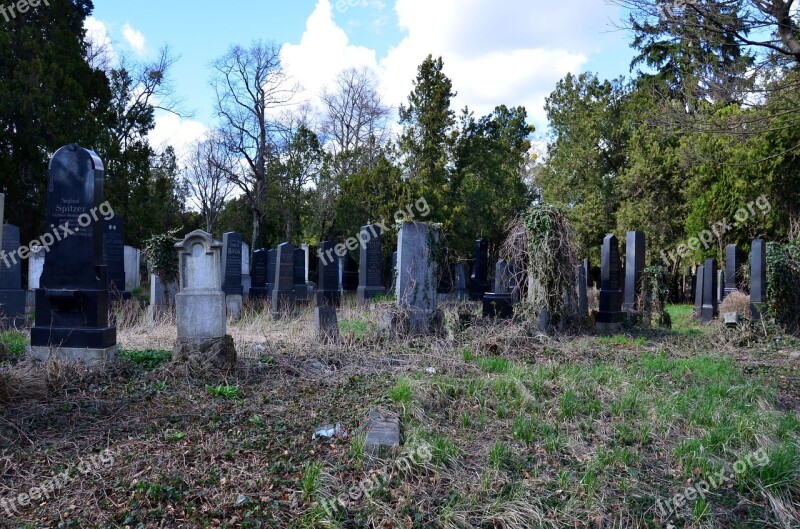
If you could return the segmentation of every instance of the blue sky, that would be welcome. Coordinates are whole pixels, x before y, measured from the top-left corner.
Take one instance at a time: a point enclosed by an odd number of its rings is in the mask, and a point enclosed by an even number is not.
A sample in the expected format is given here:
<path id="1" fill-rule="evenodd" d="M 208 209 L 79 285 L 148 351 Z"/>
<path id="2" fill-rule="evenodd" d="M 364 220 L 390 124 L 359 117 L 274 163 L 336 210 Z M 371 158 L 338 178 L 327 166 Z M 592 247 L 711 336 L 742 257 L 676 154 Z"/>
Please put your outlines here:
<path id="1" fill-rule="evenodd" d="M 546 121 L 542 107 L 544 98 L 567 72 L 593 71 L 606 78 L 627 75 L 632 53 L 625 33 L 613 29 L 613 22 L 619 19 L 619 11 L 602 0 L 366 0 L 293 0 L 284 2 L 241 0 L 222 6 L 220 2 L 177 0 L 138 0 L 135 4 L 113 0 L 95 0 L 95 10 L 86 27 L 95 41 L 107 38 L 115 54 L 146 61 L 165 43 L 180 58 L 172 73 L 177 93 L 195 114 L 189 118 L 160 115 L 154 135 L 155 143 L 186 144 L 214 125 L 213 96 L 208 84 L 210 63 L 234 44 L 245 45 L 256 39 L 272 40 L 283 46 L 282 56 L 289 72 L 307 89 L 301 97 L 313 103 L 322 87 L 331 81 L 337 72 L 348 67 L 368 66 L 376 72 L 385 101 L 394 106 L 404 103 L 418 65 L 429 52 L 443 57 L 458 96 L 453 107 L 458 110 L 467 105 L 478 114 L 489 113 L 497 104 L 525 105 L 539 132 L 545 129 Z"/>

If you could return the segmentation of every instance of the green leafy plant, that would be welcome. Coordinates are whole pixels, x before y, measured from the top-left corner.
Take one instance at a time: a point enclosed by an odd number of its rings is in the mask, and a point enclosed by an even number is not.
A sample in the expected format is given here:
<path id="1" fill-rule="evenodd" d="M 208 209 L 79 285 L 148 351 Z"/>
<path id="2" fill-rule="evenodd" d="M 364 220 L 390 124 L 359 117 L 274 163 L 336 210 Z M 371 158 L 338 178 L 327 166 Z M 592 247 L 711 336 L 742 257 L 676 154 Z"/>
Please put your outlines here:
<path id="1" fill-rule="evenodd" d="M 800 329 L 800 312 L 796 311 L 800 303 L 800 246 L 796 243 L 782 244 L 769 242 L 766 246 L 767 274 L 767 314 L 773 318 L 790 332 L 797 333 Z"/>
<path id="2" fill-rule="evenodd" d="M 672 324 L 670 315 L 666 309 L 667 304 L 671 291 L 670 285 L 671 279 L 669 270 L 663 266 L 656 265 L 645 268 L 642 275 L 642 296 L 640 304 L 640 309 L 643 313 L 643 317 L 655 322 L 660 327 L 667 328 L 671 328 Z"/>
<path id="3" fill-rule="evenodd" d="M 164 350 L 120 350 L 119 356 L 147 370 L 152 370 L 161 366 L 172 358 L 172 353 Z"/>
<path id="4" fill-rule="evenodd" d="M 167 289 L 169 284 L 177 280 L 179 269 L 178 255 L 174 245 L 181 241 L 175 235 L 179 232 L 181 228 L 177 228 L 166 233 L 155 235 L 146 240 L 144 245 L 143 254 L 147 261 L 150 271 L 157 276 L 165 288 L 165 295 L 167 299 L 169 298 Z"/>
<path id="5" fill-rule="evenodd" d="M 0 343 L 5 344 L 8 348 L 13 357 L 20 357 L 24 354 L 28 339 L 22 334 L 16 331 L 6 331 L 4 332 L 0 332 Z"/>
<path id="6" fill-rule="evenodd" d="M 219 398 L 234 399 L 241 399 L 243 396 L 240 389 L 236 386 L 231 386 L 223 385 L 213 386 L 207 385 L 206 390 L 211 396 Z"/>

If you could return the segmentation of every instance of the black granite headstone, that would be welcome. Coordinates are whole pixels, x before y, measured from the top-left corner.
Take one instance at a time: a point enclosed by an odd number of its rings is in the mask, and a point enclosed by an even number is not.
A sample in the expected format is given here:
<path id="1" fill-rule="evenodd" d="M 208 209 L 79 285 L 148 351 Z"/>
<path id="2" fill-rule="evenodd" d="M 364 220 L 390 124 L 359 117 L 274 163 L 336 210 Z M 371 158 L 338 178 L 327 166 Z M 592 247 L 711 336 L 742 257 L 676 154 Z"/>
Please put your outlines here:
<path id="1" fill-rule="evenodd" d="M 757 239 L 752 242 L 750 273 L 751 276 L 750 285 L 751 307 L 752 319 L 756 321 L 760 321 L 765 311 L 767 300 L 767 276 L 766 245 L 764 240 Z"/>
<path id="2" fill-rule="evenodd" d="M 735 244 L 726 245 L 725 279 L 724 294 L 725 298 L 730 294 L 738 290 L 739 285 L 743 279 L 743 264 L 745 257 Z"/>
<path id="3" fill-rule="evenodd" d="M 582 264 L 584 268 L 584 275 L 587 288 L 592 288 L 593 284 L 591 274 L 591 269 L 590 262 L 589 258 L 585 258 Z"/>
<path id="4" fill-rule="evenodd" d="M 716 259 L 707 259 L 704 266 L 703 273 L 703 295 L 701 319 L 703 323 L 708 323 L 712 321 L 716 315 L 717 311 L 717 263 Z"/>
<path id="5" fill-rule="evenodd" d="M 472 272 L 470 279 L 470 298 L 474 301 L 478 301 L 482 299 L 484 294 L 489 290 L 488 279 L 488 241 L 482 238 L 476 240 L 474 246 L 474 260 Z"/>
<path id="6" fill-rule="evenodd" d="M 221 265 L 222 281 L 222 290 L 227 295 L 239 296 L 243 295 L 242 280 L 242 236 L 235 232 L 228 232 L 223 234 L 222 261 Z"/>
<path id="7" fill-rule="evenodd" d="M 267 288 L 268 272 L 267 262 L 268 254 L 267 250 L 260 249 L 253 252 L 251 263 L 251 268 L 250 272 L 251 278 L 251 287 L 249 295 L 251 300 L 258 299 L 263 299 L 268 297 L 269 293 Z"/>
<path id="8" fill-rule="evenodd" d="M 455 267 L 455 285 L 456 299 L 461 300 L 468 298 L 468 290 L 467 286 L 468 280 L 468 266 L 464 263 L 458 263 Z"/>
<path id="9" fill-rule="evenodd" d="M 109 325 L 108 317 L 109 297 L 107 268 L 103 263 L 103 217 L 97 214 L 103 201 L 104 165 L 95 153 L 75 145 L 69 145 L 58 150 L 50 161 L 47 194 L 47 227 L 60 233 L 58 239 L 51 245 L 40 280 L 40 288 L 36 292 L 36 323 L 31 332 L 32 347 L 109 350 L 116 345 L 116 328 Z"/>
<path id="10" fill-rule="evenodd" d="M 316 296 L 316 302 L 317 306 L 327 305 L 338 306 L 340 302 L 341 296 L 339 288 L 339 258 L 331 251 L 335 248 L 336 244 L 328 241 L 320 242 L 318 269 L 318 282 Z"/>
<path id="11" fill-rule="evenodd" d="M 702 315 L 704 280 L 705 277 L 703 265 L 697 267 L 694 284 L 694 311 L 693 316 L 695 320 L 700 320 Z"/>
<path id="12" fill-rule="evenodd" d="M 298 302 L 308 302 L 308 288 L 305 279 L 306 274 L 305 265 L 305 260 L 306 254 L 305 250 L 301 248 L 297 248 L 294 253 L 293 276 L 293 280 L 295 292 L 295 300 Z"/>
<path id="13" fill-rule="evenodd" d="M 21 244 L 19 227 L 8 224 L 3 225 L 2 247 L 3 253 L 0 263 L 0 309 L 4 327 L 14 327 L 21 323 L 18 319 L 24 320 L 26 304 L 26 292 L 22 288 L 22 280 L 21 275 L 22 259 L 17 253 Z"/>
<path id="14" fill-rule="evenodd" d="M 357 289 L 357 299 L 361 304 L 368 300 L 385 294 L 383 271 L 383 260 L 381 244 L 381 228 L 377 225 L 362 226 L 360 233 L 359 283 Z"/>
<path id="15" fill-rule="evenodd" d="M 645 235 L 642 231 L 628 231 L 626 238 L 626 255 L 624 299 L 623 310 L 627 311 L 636 309 L 638 297 L 641 293 L 641 281 L 645 263 L 645 254 L 646 250 Z"/>
<path id="16" fill-rule="evenodd" d="M 131 299 L 131 292 L 125 292 L 124 246 L 125 234 L 125 225 L 123 217 L 119 216 L 115 216 L 104 223 L 104 262 L 107 266 L 109 283 L 109 288 L 111 295 L 117 298 L 127 299 Z"/>
<path id="17" fill-rule="evenodd" d="M 599 300 L 599 311 L 596 318 L 596 323 L 615 324 L 624 321 L 626 313 L 622 311 L 621 270 L 618 241 L 616 235 L 610 234 L 605 237 L 601 253 L 601 284 Z"/>
<path id="18" fill-rule="evenodd" d="M 294 305 L 296 296 L 295 296 L 294 273 L 295 247 L 287 242 L 279 245 L 276 251 L 276 264 L 271 302 L 272 315 L 278 317 L 283 310 L 291 309 Z"/>

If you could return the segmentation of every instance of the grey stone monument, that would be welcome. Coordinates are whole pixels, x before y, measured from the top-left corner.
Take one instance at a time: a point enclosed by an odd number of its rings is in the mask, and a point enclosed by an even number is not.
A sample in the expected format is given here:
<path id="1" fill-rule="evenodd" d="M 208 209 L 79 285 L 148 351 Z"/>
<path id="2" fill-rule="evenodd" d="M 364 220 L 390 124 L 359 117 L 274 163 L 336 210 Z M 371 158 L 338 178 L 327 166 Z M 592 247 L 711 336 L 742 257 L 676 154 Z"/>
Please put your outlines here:
<path id="1" fill-rule="evenodd" d="M 339 259 L 329 251 L 334 249 L 336 244 L 329 241 L 320 242 L 318 272 L 318 284 L 316 294 L 316 306 L 329 305 L 335 307 L 339 306 L 341 296 L 339 288 Z"/>
<path id="2" fill-rule="evenodd" d="M 735 244 L 726 245 L 725 279 L 724 288 L 724 297 L 738 290 L 738 286 L 741 282 L 743 278 L 743 265 L 745 257 Z"/>
<path id="3" fill-rule="evenodd" d="M 357 299 L 359 303 L 364 303 L 370 299 L 380 296 L 385 295 L 385 289 L 383 285 L 383 260 L 381 244 L 381 228 L 377 225 L 362 226 L 360 233 L 359 285 L 357 291 Z"/>
<path id="4" fill-rule="evenodd" d="M 456 298 L 459 300 L 464 300 L 468 298 L 469 294 L 467 286 L 468 278 L 468 266 L 464 263 L 458 263 L 455 267 L 455 288 Z"/>
<path id="5" fill-rule="evenodd" d="M 766 250 L 766 242 L 762 239 L 757 239 L 752 242 L 750 273 L 751 276 L 750 283 L 751 307 L 752 319 L 756 321 L 761 320 L 763 314 L 765 313 L 767 300 L 767 273 Z"/>
<path id="6" fill-rule="evenodd" d="M 295 249 L 292 244 L 286 242 L 279 245 L 277 249 L 275 274 L 271 302 L 271 312 L 274 318 L 280 318 L 285 312 L 294 310 L 296 297 L 295 294 L 294 273 Z"/>
<path id="7" fill-rule="evenodd" d="M 715 317 L 717 313 L 717 263 L 716 259 L 707 259 L 704 266 L 703 275 L 703 300 L 701 318 L 702 323 L 710 323 Z"/>
<path id="8" fill-rule="evenodd" d="M 625 320 L 626 314 L 622 309 L 621 274 L 621 267 L 617 237 L 611 233 L 605 237 L 601 253 L 601 286 L 599 300 L 599 311 L 596 318 L 596 322 L 600 330 L 614 330 Z"/>
<path id="9" fill-rule="evenodd" d="M 409 318 L 409 329 L 412 334 L 428 334 L 436 327 L 437 307 L 437 264 L 434 259 L 433 250 L 429 244 L 439 244 L 439 234 L 438 229 L 428 224 L 415 222 L 404 222 L 401 227 L 398 238 L 398 259 L 397 302 L 400 310 L 407 313 Z"/>
<path id="10" fill-rule="evenodd" d="M 148 308 L 149 317 L 152 322 L 156 322 L 171 313 L 171 309 L 175 304 L 175 297 L 178 291 L 178 285 L 174 281 L 165 286 L 159 277 L 155 274 L 150 273 L 150 304 Z"/>
<path id="11" fill-rule="evenodd" d="M 251 280 L 250 299 L 254 300 L 261 299 L 266 299 L 269 297 L 267 285 L 268 281 L 268 250 L 260 249 L 253 252 L 252 262 L 250 272 Z"/>
<path id="12" fill-rule="evenodd" d="M 206 231 L 196 230 L 187 235 L 183 240 L 175 245 L 179 258 L 179 277 L 180 291 L 176 296 L 177 338 L 173 361 L 180 362 L 191 356 L 202 356 L 204 360 L 210 360 L 215 368 L 229 368 L 236 364 L 236 356 L 232 338 L 227 336 L 226 295 L 222 288 L 221 279 L 222 275 L 221 256 L 223 244 L 215 240 Z M 240 262 L 236 261 L 237 269 L 240 273 Z M 238 244 L 239 252 L 242 245 Z"/>
<path id="13" fill-rule="evenodd" d="M 646 241 L 645 234 L 640 231 L 628 231 L 626 239 L 626 250 L 625 283 L 624 290 L 625 300 L 623 306 L 623 311 L 631 311 L 636 310 L 638 303 L 638 298 L 641 293 L 641 281 L 645 263 Z"/>
<path id="14" fill-rule="evenodd" d="M 103 217 L 94 217 L 103 201 L 104 165 L 95 153 L 73 144 L 59 149 L 50 161 L 47 194 L 46 227 L 70 226 L 73 233 L 53 242 L 40 279 L 40 287 L 36 292 L 36 322 L 31 331 L 31 355 L 39 359 L 79 360 L 91 366 L 114 360 L 117 352 L 116 329 L 108 321 L 109 297 L 107 268 L 103 262 Z"/>
<path id="15" fill-rule="evenodd" d="M 694 285 L 694 297 L 695 301 L 694 308 L 694 319 L 701 320 L 702 314 L 705 268 L 705 267 L 701 265 L 697 267 Z"/>
<path id="16" fill-rule="evenodd" d="M 141 277 L 140 273 L 141 265 L 141 250 L 128 246 L 124 246 L 124 262 L 125 284 L 125 290 L 131 292 L 141 286 Z"/>

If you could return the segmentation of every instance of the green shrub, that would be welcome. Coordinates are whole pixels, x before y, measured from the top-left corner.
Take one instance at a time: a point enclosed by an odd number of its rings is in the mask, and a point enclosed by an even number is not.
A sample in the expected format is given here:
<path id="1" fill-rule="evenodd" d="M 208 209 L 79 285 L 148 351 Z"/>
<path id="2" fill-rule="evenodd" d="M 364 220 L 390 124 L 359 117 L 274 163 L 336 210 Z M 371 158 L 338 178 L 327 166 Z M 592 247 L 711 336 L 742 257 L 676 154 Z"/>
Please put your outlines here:
<path id="1" fill-rule="evenodd" d="M 800 331 L 800 313 L 796 310 L 800 303 L 800 246 L 796 243 L 785 244 L 773 243 L 767 243 L 767 314 L 785 327 L 787 331 L 795 334 Z"/>

